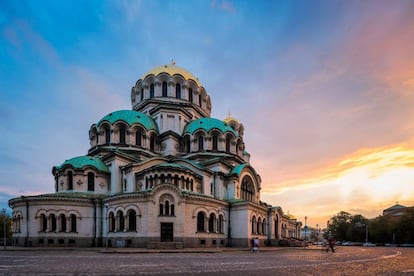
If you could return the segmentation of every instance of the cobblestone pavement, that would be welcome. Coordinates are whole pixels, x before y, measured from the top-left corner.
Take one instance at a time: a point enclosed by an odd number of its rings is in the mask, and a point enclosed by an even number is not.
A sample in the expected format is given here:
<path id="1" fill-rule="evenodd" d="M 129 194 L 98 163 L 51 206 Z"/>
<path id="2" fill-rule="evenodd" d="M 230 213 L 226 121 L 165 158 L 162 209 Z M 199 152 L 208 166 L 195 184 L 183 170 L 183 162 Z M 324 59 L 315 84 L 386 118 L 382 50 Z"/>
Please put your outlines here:
<path id="1" fill-rule="evenodd" d="M 104 254 L 99 250 L 84 250 L 80 249 L 70 250 L 34 250 L 0 251 L 0 275 L 60 275 L 64 276 L 75 275 L 228 275 L 371 275 L 414 275 L 414 248 L 393 248 L 377 247 L 373 248 L 357 247 L 340 247 L 336 253 L 328 253 L 317 250 L 306 250 L 293 248 L 274 250 L 264 250 L 258 253 L 238 250 L 226 250 L 214 253 L 190 252 L 182 253 L 150 253 L 119 250 L 116 254 Z"/>

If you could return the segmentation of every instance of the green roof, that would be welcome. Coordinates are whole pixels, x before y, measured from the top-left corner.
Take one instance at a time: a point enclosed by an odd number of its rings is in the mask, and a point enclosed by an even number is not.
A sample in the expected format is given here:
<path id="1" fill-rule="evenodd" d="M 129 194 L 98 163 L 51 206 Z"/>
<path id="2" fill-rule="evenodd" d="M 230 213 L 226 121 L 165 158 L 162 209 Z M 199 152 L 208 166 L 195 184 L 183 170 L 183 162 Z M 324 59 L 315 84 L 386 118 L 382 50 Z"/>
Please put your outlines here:
<path id="1" fill-rule="evenodd" d="M 66 166 L 72 166 L 73 168 L 80 169 L 89 166 L 93 167 L 100 171 L 108 173 L 110 172 L 109 170 L 102 160 L 96 157 L 86 156 L 80 156 L 67 160 L 62 164 L 58 166 L 53 167 L 58 170 L 59 170 Z"/>
<path id="2" fill-rule="evenodd" d="M 241 172 L 248 163 L 244 163 L 244 164 L 239 165 L 233 168 L 231 172 L 229 173 L 232 174 L 237 174 L 239 176 Z"/>
<path id="3" fill-rule="evenodd" d="M 163 163 L 159 164 L 153 167 L 158 167 L 156 168 L 160 167 L 169 168 L 167 167 L 172 168 L 187 169 L 188 169 L 188 168 L 179 164 L 169 163 Z"/>
<path id="4" fill-rule="evenodd" d="M 110 113 L 101 119 L 97 124 L 98 126 L 102 123 L 106 121 L 112 124 L 118 121 L 122 121 L 128 124 L 128 125 L 139 124 L 143 125 L 147 130 L 153 130 L 158 131 L 158 128 L 156 124 L 152 118 L 140 112 L 132 110 L 121 110 Z"/>
<path id="5" fill-rule="evenodd" d="M 238 138 L 238 134 L 231 126 L 224 122 L 220 120 L 213 118 L 201 118 L 196 120 L 195 120 L 186 125 L 183 131 L 183 134 L 190 133 L 190 134 L 194 134 L 197 130 L 202 129 L 208 132 L 213 129 L 216 129 L 223 133 L 229 132 L 233 133 Z"/>

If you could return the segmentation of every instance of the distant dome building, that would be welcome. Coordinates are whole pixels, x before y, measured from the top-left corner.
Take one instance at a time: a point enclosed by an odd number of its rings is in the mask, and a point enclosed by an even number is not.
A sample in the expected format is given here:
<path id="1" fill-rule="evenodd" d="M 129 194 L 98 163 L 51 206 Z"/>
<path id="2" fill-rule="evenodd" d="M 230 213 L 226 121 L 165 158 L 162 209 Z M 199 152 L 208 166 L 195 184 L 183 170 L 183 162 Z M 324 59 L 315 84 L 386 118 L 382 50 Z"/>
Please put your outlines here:
<path id="1" fill-rule="evenodd" d="M 279 240 L 287 238 L 300 238 L 301 223 L 284 214 L 280 207 L 273 207 L 260 200 L 261 178 L 249 162 L 250 155 L 246 152 L 243 138 L 244 126 L 236 119 L 229 116 L 224 120 L 211 118 L 211 99 L 198 79 L 188 71 L 173 64 L 154 68 L 142 76 L 131 89 L 132 110 L 120 110 L 109 113 L 92 125 L 89 130 L 90 147 L 87 155 L 71 158 L 52 168 L 55 192 L 36 196 L 23 196 L 9 200 L 9 205 L 12 209 L 13 229 L 13 241 L 15 245 L 36 246 L 116 246 L 157 248 L 166 246 L 181 247 L 208 247 L 231 246 L 248 247 L 252 238 L 258 237 L 262 244 L 278 244 Z"/>

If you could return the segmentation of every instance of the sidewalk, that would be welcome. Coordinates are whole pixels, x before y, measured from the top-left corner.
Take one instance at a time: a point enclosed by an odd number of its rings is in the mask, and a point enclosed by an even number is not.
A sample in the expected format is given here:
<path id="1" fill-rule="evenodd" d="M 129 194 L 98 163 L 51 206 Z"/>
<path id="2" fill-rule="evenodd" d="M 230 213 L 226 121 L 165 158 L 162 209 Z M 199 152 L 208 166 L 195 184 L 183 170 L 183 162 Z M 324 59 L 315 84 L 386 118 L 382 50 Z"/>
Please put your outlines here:
<path id="1" fill-rule="evenodd" d="M 136 248 L 111 248 L 113 247 L 107 249 L 103 247 L 30 247 L 8 246 L 6 249 L 0 248 L 0 251 L 92 251 L 107 254 L 136 254 L 159 253 L 211 253 L 234 252 L 251 252 L 251 248 L 230 247 L 208 248 L 192 248 L 170 249 L 158 249 Z M 259 252 L 266 252 L 288 250 L 301 250 L 305 251 L 312 250 L 320 250 L 320 248 L 310 246 L 306 248 L 302 247 L 281 247 L 265 246 L 259 248 Z"/>

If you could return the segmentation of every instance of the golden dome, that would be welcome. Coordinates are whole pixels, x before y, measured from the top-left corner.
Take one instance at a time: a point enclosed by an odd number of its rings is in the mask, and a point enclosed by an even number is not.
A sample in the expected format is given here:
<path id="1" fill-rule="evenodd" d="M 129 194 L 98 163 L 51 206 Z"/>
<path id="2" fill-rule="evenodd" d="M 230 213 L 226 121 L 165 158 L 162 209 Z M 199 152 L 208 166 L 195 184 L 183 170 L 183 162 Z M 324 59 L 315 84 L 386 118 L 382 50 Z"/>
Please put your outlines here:
<path id="1" fill-rule="evenodd" d="M 228 115 L 223 121 L 227 123 L 234 122 L 238 123 L 240 124 L 239 120 L 235 119 L 237 118 L 231 117 L 231 114 L 228 114 Z"/>
<path id="2" fill-rule="evenodd" d="M 167 73 L 171 76 L 176 75 L 176 74 L 181 75 L 184 79 L 188 80 L 192 80 L 196 82 L 198 86 L 202 86 L 199 80 L 191 73 L 185 69 L 180 67 L 176 66 L 174 60 L 171 65 L 166 65 L 155 67 L 142 76 L 142 80 L 144 80 L 147 76 L 152 75 L 156 76 L 160 74 L 161 73 Z"/>

